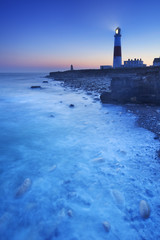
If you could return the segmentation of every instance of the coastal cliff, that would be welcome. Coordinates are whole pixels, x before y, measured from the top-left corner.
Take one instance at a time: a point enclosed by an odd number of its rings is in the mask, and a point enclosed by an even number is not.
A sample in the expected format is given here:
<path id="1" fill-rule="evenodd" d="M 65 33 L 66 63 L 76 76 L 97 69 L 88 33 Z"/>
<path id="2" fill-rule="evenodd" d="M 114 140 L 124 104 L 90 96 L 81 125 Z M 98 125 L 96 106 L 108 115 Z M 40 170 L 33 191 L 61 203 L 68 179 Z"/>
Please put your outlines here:
<path id="1" fill-rule="evenodd" d="M 51 78 L 53 78 L 58 81 L 62 81 L 66 84 L 72 87 L 82 88 L 88 91 L 96 91 L 101 95 L 100 98 L 103 103 L 143 103 L 160 105 L 160 67 L 144 67 L 142 68 L 125 68 L 109 69 L 101 70 L 97 69 L 85 70 L 78 70 L 59 72 L 51 72 L 49 76 Z"/>
<path id="2" fill-rule="evenodd" d="M 156 68 L 157 69 L 151 69 L 151 71 L 147 70 L 146 72 L 142 73 L 138 71 L 137 71 L 135 75 L 130 76 L 126 75 L 113 77 L 111 83 L 111 92 L 109 93 L 105 92 L 101 94 L 101 101 L 104 103 L 138 103 L 143 104 L 143 103 L 160 105 L 160 69 Z"/>

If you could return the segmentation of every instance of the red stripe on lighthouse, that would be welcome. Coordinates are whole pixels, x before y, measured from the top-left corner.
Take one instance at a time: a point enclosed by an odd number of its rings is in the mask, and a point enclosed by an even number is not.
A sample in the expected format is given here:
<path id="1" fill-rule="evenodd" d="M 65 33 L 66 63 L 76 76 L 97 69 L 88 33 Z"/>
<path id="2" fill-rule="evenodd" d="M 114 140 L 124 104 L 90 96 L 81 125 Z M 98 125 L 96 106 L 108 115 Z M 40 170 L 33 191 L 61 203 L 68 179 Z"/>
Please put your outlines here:
<path id="1" fill-rule="evenodd" d="M 115 46 L 114 49 L 114 57 L 121 57 L 121 46 Z"/>

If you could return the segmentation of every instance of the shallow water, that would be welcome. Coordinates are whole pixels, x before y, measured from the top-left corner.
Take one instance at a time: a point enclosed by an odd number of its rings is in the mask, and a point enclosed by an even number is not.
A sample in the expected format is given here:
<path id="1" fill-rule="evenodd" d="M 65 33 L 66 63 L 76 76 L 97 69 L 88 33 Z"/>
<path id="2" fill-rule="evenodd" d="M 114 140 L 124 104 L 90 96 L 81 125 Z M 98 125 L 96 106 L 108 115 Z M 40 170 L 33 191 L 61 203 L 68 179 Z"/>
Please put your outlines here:
<path id="1" fill-rule="evenodd" d="M 89 239 L 96 240 L 107 239 L 118 240 L 160 239 L 160 166 L 155 152 L 159 147 L 159 143 L 151 132 L 135 126 L 136 117 L 120 106 L 108 105 L 103 105 L 99 102 L 95 102 L 92 97 L 87 95 L 82 91 L 75 92 L 61 87 L 60 83 L 49 80 L 49 84 L 42 84 L 44 74 L 0 74 L 0 155 L 0 239 L 8 240 L 50 240 L 54 239 L 67 240 L 85 240 Z M 139 204 L 141 200 L 146 200 L 150 206 L 151 212 L 150 218 L 145 220 L 141 218 L 139 211 Z M 106 231 L 102 224 L 107 221 L 111 225 L 110 232 Z M 44 89 L 31 89 L 30 85 L 42 85 Z M 28 185 L 24 184 L 25 179 L 29 179 Z M 74 104 L 73 109 L 68 106 Z"/>

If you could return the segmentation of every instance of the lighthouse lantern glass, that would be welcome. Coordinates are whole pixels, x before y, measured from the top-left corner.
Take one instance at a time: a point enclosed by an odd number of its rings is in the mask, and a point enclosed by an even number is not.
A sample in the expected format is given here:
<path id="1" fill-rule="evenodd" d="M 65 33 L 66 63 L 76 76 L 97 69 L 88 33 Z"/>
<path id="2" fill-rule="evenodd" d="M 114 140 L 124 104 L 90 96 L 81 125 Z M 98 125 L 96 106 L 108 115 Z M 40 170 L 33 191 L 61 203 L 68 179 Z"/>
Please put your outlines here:
<path id="1" fill-rule="evenodd" d="M 117 28 L 115 32 L 117 33 L 115 34 L 119 34 L 119 29 Z"/>

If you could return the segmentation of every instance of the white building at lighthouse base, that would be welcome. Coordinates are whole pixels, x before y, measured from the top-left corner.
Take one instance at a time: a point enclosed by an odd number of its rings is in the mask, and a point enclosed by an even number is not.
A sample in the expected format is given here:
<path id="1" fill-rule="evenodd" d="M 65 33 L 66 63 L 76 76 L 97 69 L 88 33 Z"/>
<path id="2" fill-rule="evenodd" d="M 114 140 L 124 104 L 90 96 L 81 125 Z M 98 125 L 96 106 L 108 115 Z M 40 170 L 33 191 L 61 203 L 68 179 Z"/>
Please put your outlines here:
<path id="1" fill-rule="evenodd" d="M 137 59 L 135 58 L 134 60 L 130 59 L 127 60 L 129 61 L 124 61 L 124 63 L 123 67 L 128 68 L 126 67 L 131 68 L 134 67 L 132 68 L 141 67 L 146 67 L 146 64 L 143 63 L 142 59 Z"/>

